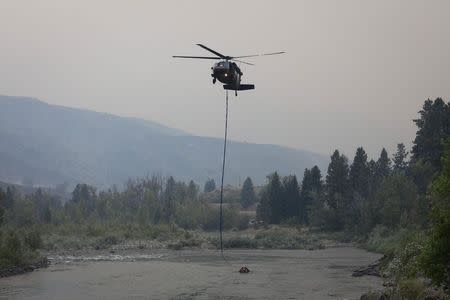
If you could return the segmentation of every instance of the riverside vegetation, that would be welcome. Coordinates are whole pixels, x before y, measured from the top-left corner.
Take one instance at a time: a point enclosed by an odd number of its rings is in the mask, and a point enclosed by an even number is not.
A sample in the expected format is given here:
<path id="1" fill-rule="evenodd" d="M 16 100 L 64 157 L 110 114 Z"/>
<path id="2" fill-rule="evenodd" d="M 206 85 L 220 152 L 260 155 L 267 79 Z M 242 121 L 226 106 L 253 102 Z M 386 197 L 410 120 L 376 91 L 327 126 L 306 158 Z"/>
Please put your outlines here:
<path id="1" fill-rule="evenodd" d="M 226 231 L 224 245 L 228 248 L 259 248 L 318 249 L 338 241 L 355 242 L 369 250 L 384 253 L 387 257 L 382 264 L 382 273 L 392 283 L 387 295 L 393 298 L 421 299 L 430 283 L 444 297 L 450 286 L 450 132 L 450 104 L 439 99 L 425 101 L 418 119 L 414 121 L 418 129 L 410 154 L 401 142 L 391 159 L 384 147 L 376 160 L 369 160 L 362 146 L 358 148 L 351 163 L 345 155 L 337 150 L 333 153 L 324 179 L 317 165 L 305 170 L 300 184 L 294 174 L 284 177 L 275 172 L 267 177 L 267 183 L 261 187 L 254 187 L 251 179 L 247 178 L 241 188 L 227 187 L 225 192 L 224 227 Z M 178 249 L 189 247 L 217 247 L 217 235 L 212 233 L 218 229 L 219 213 L 217 206 L 218 195 L 214 179 L 207 180 L 201 193 L 198 184 L 179 182 L 172 177 L 153 176 L 128 181 L 122 190 L 115 187 L 101 191 L 87 184 L 77 184 L 67 202 L 41 187 L 26 195 L 12 185 L 0 191 L 0 268 L 28 264 L 39 259 L 41 251 L 55 251 L 67 249 L 106 249 L 116 245 L 134 244 L 138 247 L 156 247 Z M 243 213 L 256 206 L 256 216 Z"/>

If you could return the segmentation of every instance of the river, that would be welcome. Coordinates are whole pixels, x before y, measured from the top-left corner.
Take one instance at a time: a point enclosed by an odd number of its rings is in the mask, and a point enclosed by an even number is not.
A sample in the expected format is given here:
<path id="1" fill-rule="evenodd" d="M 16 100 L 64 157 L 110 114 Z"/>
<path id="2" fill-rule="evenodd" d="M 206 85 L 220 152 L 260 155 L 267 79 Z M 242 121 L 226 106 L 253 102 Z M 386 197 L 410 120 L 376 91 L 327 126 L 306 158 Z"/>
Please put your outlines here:
<path id="1" fill-rule="evenodd" d="M 78 256 L 52 256 L 52 266 L 30 273 L 0 279 L 0 299 L 183 299 L 359 299 L 362 293 L 381 288 L 382 280 L 376 277 L 368 276 L 356 278 L 351 276 L 352 270 L 360 266 L 369 264 L 381 256 L 353 247 L 339 247 L 320 250 L 225 250 L 225 262 L 218 252 L 209 250 L 157 251 L 144 251 L 133 253 L 112 254 L 108 253 L 98 254 L 94 253 Z M 237 271 L 245 265 L 252 271 L 248 274 L 241 274 Z"/>

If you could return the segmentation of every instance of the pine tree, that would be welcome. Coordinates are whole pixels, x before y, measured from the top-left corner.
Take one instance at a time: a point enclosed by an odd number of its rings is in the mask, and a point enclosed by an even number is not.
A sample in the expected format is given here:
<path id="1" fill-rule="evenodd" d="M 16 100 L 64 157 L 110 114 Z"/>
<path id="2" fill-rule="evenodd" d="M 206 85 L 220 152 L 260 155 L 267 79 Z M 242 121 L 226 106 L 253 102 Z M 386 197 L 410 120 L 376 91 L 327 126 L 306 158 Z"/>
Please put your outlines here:
<path id="1" fill-rule="evenodd" d="M 327 203 L 329 207 L 336 210 L 342 208 L 346 206 L 345 199 L 348 194 L 349 188 L 349 174 L 348 159 L 344 155 L 340 155 L 339 151 L 335 149 L 335 151 L 331 157 L 331 161 L 328 167 L 328 170 L 326 178 L 327 196 Z"/>
<path id="2" fill-rule="evenodd" d="M 192 200 L 196 200 L 198 196 L 198 187 L 193 180 L 190 180 L 189 184 L 187 188 L 187 196 Z"/>
<path id="3" fill-rule="evenodd" d="M 286 220 L 287 219 L 295 218 L 300 221 L 301 212 L 300 209 L 301 201 L 300 194 L 300 190 L 297 178 L 294 174 L 290 176 L 283 177 L 283 193 L 284 199 L 283 206 L 282 219 Z"/>
<path id="4" fill-rule="evenodd" d="M 77 184 L 72 194 L 72 203 L 77 203 L 83 217 L 87 218 L 95 209 L 96 202 L 97 196 L 95 187 L 85 184 Z"/>
<path id="5" fill-rule="evenodd" d="M 372 158 L 368 163 L 369 181 L 369 195 L 373 195 L 373 194 L 375 191 L 375 178 L 377 170 L 377 164 Z"/>
<path id="6" fill-rule="evenodd" d="M 208 179 L 205 183 L 204 188 L 204 192 L 206 193 L 214 191 L 216 188 L 216 184 L 214 180 L 215 179 Z"/>
<path id="7" fill-rule="evenodd" d="M 376 172 L 378 177 L 383 178 L 391 174 L 391 162 L 388 156 L 387 152 L 385 148 L 383 148 L 381 152 L 380 156 L 377 162 L 377 170 Z"/>
<path id="8" fill-rule="evenodd" d="M 5 206 L 5 202 L 4 204 L 5 198 L 5 194 L 2 188 L 0 186 L 0 207 L 4 208 Z"/>
<path id="9" fill-rule="evenodd" d="M 177 188 L 176 187 L 176 183 L 173 177 L 171 176 L 170 176 L 167 181 L 166 186 L 164 192 L 164 197 L 163 199 L 164 201 L 162 209 L 162 220 L 168 223 L 173 219 L 175 212 L 175 205 Z"/>
<path id="10" fill-rule="evenodd" d="M 356 152 L 353 162 L 350 168 L 350 182 L 352 186 L 353 191 L 357 193 L 361 196 L 366 198 L 368 196 L 369 188 L 369 169 L 367 159 L 367 155 L 363 148 L 359 147 Z"/>
<path id="11" fill-rule="evenodd" d="M 0 186 L 0 226 L 1 226 L 4 220 L 4 214 L 5 212 L 4 207 L 4 203 L 3 203 L 5 195 L 2 188 Z"/>
<path id="12" fill-rule="evenodd" d="M 349 209 L 351 200 L 349 174 L 348 160 L 344 155 L 340 155 L 339 151 L 336 149 L 331 158 L 326 178 L 326 185 L 327 189 L 326 202 L 328 208 L 326 217 L 327 219 L 327 227 L 334 230 L 341 230 L 349 217 Z"/>
<path id="13" fill-rule="evenodd" d="M 432 200 L 432 210 L 430 216 L 430 222 L 431 226 L 426 243 L 423 248 L 420 259 L 420 266 L 426 275 L 429 277 L 438 285 L 450 287 L 450 241 L 449 237 L 450 225 L 450 137 L 444 143 L 443 152 L 441 160 L 442 164 L 442 169 L 439 175 L 434 179 L 430 189 Z"/>
<path id="14" fill-rule="evenodd" d="M 271 222 L 272 216 L 272 209 L 268 191 L 268 186 L 269 185 L 265 186 L 260 195 L 260 200 L 259 204 L 257 208 L 257 219 L 264 222 L 268 224 Z"/>
<path id="15" fill-rule="evenodd" d="M 14 207 L 15 197 L 16 192 L 14 187 L 8 186 L 6 190 L 6 193 L 4 199 L 4 208 L 7 210 L 11 209 Z"/>
<path id="16" fill-rule="evenodd" d="M 440 170 L 441 166 L 440 158 L 443 152 L 442 141 L 450 136 L 450 103 L 446 103 L 440 98 L 438 98 L 434 101 L 429 99 L 425 101 L 421 111 L 419 110 L 420 118 L 415 120 L 414 121 L 418 128 L 413 145 L 412 152 L 414 161 L 422 160 L 426 163 L 429 162 L 436 170 Z"/>
<path id="17" fill-rule="evenodd" d="M 318 166 L 314 166 L 311 170 L 305 169 L 301 187 L 300 200 L 299 208 L 300 212 L 300 222 L 307 224 L 309 224 L 308 215 L 313 203 L 314 196 L 321 193 L 323 188 L 322 176 L 320 170 Z"/>
<path id="18" fill-rule="evenodd" d="M 275 224 L 279 224 L 282 218 L 283 214 L 283 208 L 284 204 L 283 202 L 284 198 L 283 195 L 283 191 L 280 178 L 277 172 L 276 172 L 269 176 L 269 183 L 267 187 L 267 192 L 270 204 L 271 210 L 271 216 L 270 223 Z"/>
<path id="19" fill-rule="evenodd" d="M 394 172 L 399 173 L 405 174 L 408 164 L 407 158 L 408 154 L 403 143 L 399 143 L 398 145 L 397 143 L 397 150 L 395 154 L 394 153 L 393 162 L 394 163 L 393 170 Z"/>
<path id="20" fill-rule="evenodd" d="M 254 187 L 252 181 L 250 177 L 247 177 L 244 182 L 243 185 L 241 192 L 241 204 L 243 208 L 247 208 L 255 203 L 256 203 L 256 196 L 254 191 Z"/>

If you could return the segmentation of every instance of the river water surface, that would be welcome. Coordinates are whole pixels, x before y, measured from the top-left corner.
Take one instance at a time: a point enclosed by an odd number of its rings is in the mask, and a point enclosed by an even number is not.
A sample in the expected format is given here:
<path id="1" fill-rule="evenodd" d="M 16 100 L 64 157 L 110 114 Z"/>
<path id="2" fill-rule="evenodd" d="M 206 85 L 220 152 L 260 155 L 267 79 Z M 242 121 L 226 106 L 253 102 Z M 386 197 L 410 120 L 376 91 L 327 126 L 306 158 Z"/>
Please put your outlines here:
<path id="1" fill-rule="evenodd" d="M 339 247 L 313 251 L 303 250 L 225 250 L 226 262 L 217 251 L 201 250 L 161 251 L 121 254 L 99 254 L 75 256 L 52 256 L 52 266 L 31 273 L 0 279 L 0 299 L 359 299 L 362 293 L 381 288 L 381 278 L 369 276 L 355 278 L 351 276 L 352 270 L 360 266 L 369 264 L 381 256 L 354 247 Z M 248 274 L 241 274 L 237 271 L 245 265 L 252 271 Z"/>

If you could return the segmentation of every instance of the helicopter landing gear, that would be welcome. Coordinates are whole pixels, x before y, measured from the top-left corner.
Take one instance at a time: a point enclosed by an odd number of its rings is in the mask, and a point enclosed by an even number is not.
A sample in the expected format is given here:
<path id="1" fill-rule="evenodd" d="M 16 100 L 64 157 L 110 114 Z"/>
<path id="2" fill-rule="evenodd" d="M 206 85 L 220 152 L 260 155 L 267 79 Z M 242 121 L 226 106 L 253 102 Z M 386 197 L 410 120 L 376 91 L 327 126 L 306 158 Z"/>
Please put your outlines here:
<path id="1" fill-rule="evenodd" d="M 216 82 L 216 78 L 214 77 L 212 82 L 213 82 L 214 85 Z"/>
<path id="2" fill-rule="evenodd" d="M 237 90 L 235 90 L 235 96 L 237 96 Z"/>

